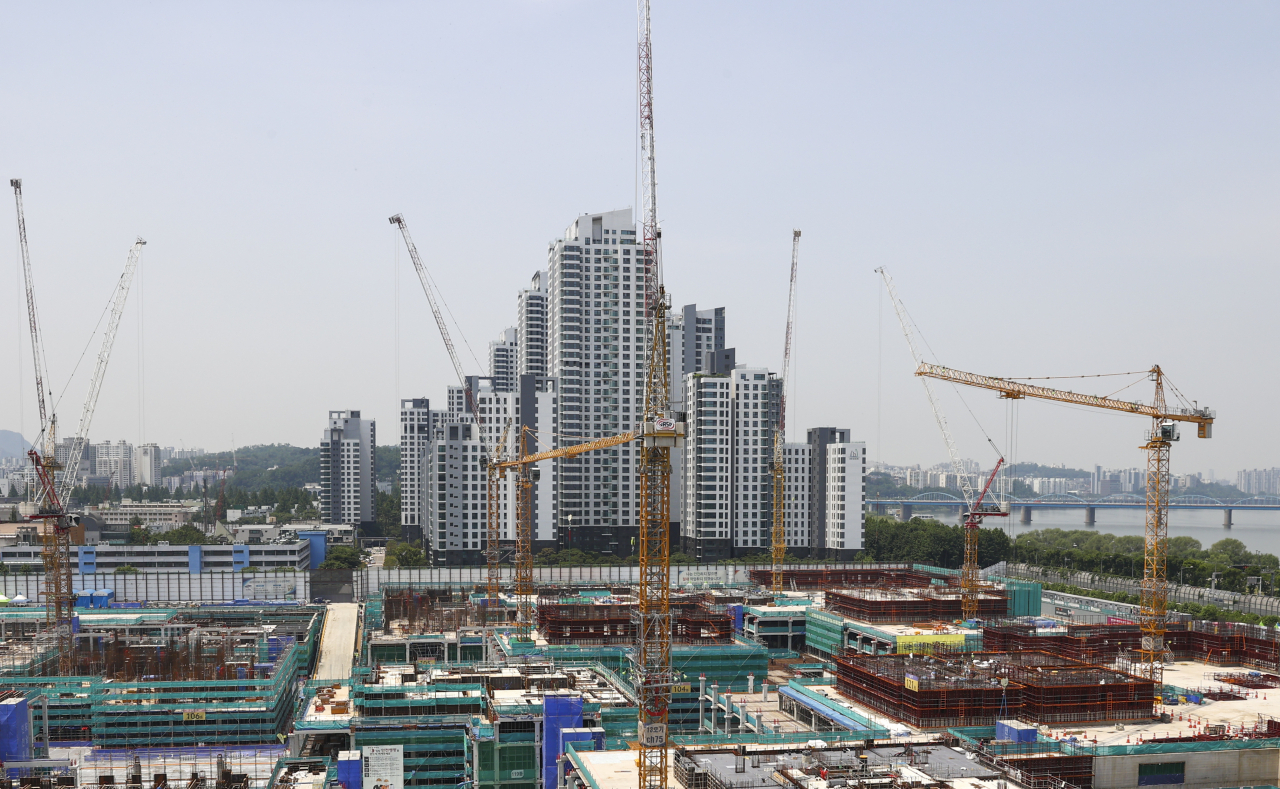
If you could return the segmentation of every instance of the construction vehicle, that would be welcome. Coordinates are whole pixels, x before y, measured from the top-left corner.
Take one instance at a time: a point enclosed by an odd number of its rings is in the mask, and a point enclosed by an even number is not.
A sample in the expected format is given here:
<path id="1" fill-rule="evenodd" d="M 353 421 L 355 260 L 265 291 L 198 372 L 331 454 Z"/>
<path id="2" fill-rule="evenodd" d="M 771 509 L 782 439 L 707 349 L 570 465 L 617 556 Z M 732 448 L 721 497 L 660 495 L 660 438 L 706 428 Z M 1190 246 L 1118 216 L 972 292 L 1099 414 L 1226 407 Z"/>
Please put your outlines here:
<path id="1" fill-rule="evenodd" d="M 789 374 L 795 303 L 795 292 L 799 244 L 802 232 L 796 228 L 793 232 L 793 241 L 784 351 L 779 402 L 779 419 L 774 433 L 773 480 L 772 576 L 772 592 L 776 596 L 783 594 L 783 563 L 786 551 L 785 498 L 785 451 L 786 379 Z"/>
<path id="2" fill-rule="evenodd" d="M 1166 576 L 1167 529 L 1170 482 L 1169 464 L 1171 444 L 1179 439 L 1178 422 L 1196 423 L 1198 438 L 1211 438 L 1216 413 L 1193 402 L 1171 409 L 1166 400 L 1164 373 L 1159 365 L 1154 366 L 1145 372 L 1154 384 L 1154 397 L 1151 405 L 1048 388 L 1012 380 L 968 373 L 918 361 L 916 376 L 996 391 L 1001 398 L 1012 400 L 1034 398 L 1123 412 L 1152 418 L 1151 427 L 1141 448 L 1148 451 L 1144 559 L 1140 615 L 1142 634 L 1140 653 L 1144 675 L 1158 683 L 1162 682 L 1164 662 L 1168 653 L 1164 643 L 1167 619 L 1168 586 Z"/>
<path id="3" fill-rule="evenodd" d="M 961 578 L 962 617 L 967 621 L 977 618 L 979 587 L 978 549 L 980 538 L 980 526 L 984 517 L 1008 515 L 1002 508 L 983 507 L 983 502 L 995 476 L 994 470 L 980 496 L 975 495 L 935 392 L 928 377 L 921 379 L 932 410 L 946 445 L 952 466 L 961 487 L 966 512 L 963 528 L 964 546 Z M 924 362 L 913 333 L 909 316 L 897 293 L 892 279 L 883 268 L 877 268 L 875 272 L 881 275 L 913 358 L 919 368 Z M 997 472 L 1003 463 L 1002 455 L 996 465 Z"/>

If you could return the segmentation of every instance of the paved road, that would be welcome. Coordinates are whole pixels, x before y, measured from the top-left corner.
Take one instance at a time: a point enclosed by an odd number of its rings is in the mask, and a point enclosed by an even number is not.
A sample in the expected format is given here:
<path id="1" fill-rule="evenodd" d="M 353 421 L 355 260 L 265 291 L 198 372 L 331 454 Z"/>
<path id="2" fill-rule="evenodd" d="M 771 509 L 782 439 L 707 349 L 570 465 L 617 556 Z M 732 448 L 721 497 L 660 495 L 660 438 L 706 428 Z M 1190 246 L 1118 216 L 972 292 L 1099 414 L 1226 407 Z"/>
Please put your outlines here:
<path id="1" fill-rule="evenodd" d="M 348 679 L 351 674 L 356 635 L 358 605 L 353 603 L 332 603 L 327 606 L 327 616 L 319 658 L 314 679 Z"/>

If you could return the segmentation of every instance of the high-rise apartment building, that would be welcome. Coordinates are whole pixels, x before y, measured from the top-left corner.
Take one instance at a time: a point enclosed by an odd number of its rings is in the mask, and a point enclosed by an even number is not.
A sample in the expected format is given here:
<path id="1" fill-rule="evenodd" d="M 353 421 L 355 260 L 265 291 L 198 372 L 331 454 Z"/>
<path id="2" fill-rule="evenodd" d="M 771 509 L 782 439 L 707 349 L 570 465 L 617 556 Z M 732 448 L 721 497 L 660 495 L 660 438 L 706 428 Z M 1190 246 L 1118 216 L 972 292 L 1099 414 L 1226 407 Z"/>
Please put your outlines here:
<path id="1" fill-rule="evenodd" d="M 545 287 L 546 273 L 538 270 L 532 277 L 529 287 L 520 291 L 517 297 L 517 371 L 521 375 L 547 376 L 548 357 L 547 353 L 548 335 L 547 294 Z"/>
<path id="2" fill-rule="evenodd" d="M 547 309 L 547 374 L 558 382 L 559 447 L 636 429 L 644 407 L 645 365 L 648 349 L 645 309 L 646 267 L 630 209 L 579 216 L 565 231 L 564 237 L 550 243 L 545 278 L 534 278 L 544 284 Z M 630 444 L 556 461 L 556 494 L 560 518 L 556 534 L 559 545 L 626 557 L 635 551 L 638 535 L 638 446 Z M 725 349 L 725 309 L 703 310 L 692 305 L 669 312 L 667 329 L 670 402 L 683 403 L 686 373 L 710 370 L 712 357 Z M 672 502 L 682 501 L 682 453 L 673 453 Z M 673 506 L 672 520 L 682 518 L 682 508 Z"/>
<path id="3" fill-rule="evenodd" d="M 55 446 L 55 460 L 62 469 L 59 475 L 71 475 L 74 481 L 73 485 L 83 484 L 87 478 L 96 474 L 96 461 L 95 446 L 89 443 L 87 438 L 78 439 L 73 437 L 66 437 Z M 67 468 L 73 449 L 77 443 L 82 445 L 81 456 L 77 469 L 72 469 Z"/>
<path id="4" fill-rule="evenodd" d="M 831 458 L 828 448 L 833 445 L 850 445 L 850 430 L 832 427 L 810 428 L 806 438 L 811 451 L 809 515 L 810 519 L 809 534 L 811 550 L 816 557 L 845 556 L 836 552 L 854 550 L 829 544 L 828 537 L 833 531 L 828 522 L 830 514 L 829 503 L 830 479 L 831 471 L 828 466 Z M 848 453 L 842 456 L 846 459 L 844 476 L 848 476 Z M 847 536 L 842 539 L 847 545 L 853 542 L 852 537 Z M 842 527 L 837 533 L 848 534 L 848 529 Z M 858 479 L 865 479 L 865 469 Z M 860 535 L 857 547 L 861 548 Z M 861 481 L 857 484 L 862 487 Z"/>
<path id="5" fill-rule="evenodd" d="M 428 398 L 409 398 L 401 400 L 400 417 L 400 452 L 401 524 L 402 534 L 406 540 L 421 541 L 425 547 L 430 541 L 430 536 L 425 533 L 421 512 L 424 500 L 422 459 L 430 449 L 431 443 L 441 437 L 444 425 L 450 420 L 448 410 L 431 410 Z"/>
<path id="6" fill-rule="evenodd" d="M 688 304 L 671 320 L 669 347 L 680 352 L 678 368 L 681 374 L 673 380 L 672 400 L 680 403 L 684 398 L 683 388 L 686 376 L 691 373 L 711 372 L 715 351 L 725 351 L 725 307 L 702 310 L 698 310 L 696 304 Z M 734 366 L 730 364 L 723 369 L 730 369 Z"/>
<path id="7" fill-rule="evenodd" d="M 329 411 L 328 424 L 322 435 L 320 448 L 321 484 L 320 510 L 322 522 L 333 524 L 349 524 L 357 527 L 357 536 L 374 526 L 376 517 L 376 429 L 375 420 L 362 418 L 359 410 Z"/>
<path id="8" fill-rule="evenodd" d="M 1237 478 L 1236 487 L 1243 492 L 1250 495 L 1272 495 L 1280 493 L 1280 468 L 1242 470 L 1237 472 Z"/>
<path id="9" fill-rule="evenodd" d="M 685 375 L 685 404 L 691 440 L 686 441 L 681 468 L 683 476 L 682 497 L 684 513 L 681 524 L 682 546 L 701 561 L 709 562 L 762 551 L 771 547 L 773 434 L 777 423 L 781 382 L 766 369 L 741 365 L 730 370 Z"/>
<path id="10" fill-rule="evenodd" d="M 493 381 L 494 386 L 501 391 L 510 391 L 514 389 L 518 366 L 517 329 L 513 327 L 503 330 L 498 339 L 489 344 L 489 376 Z"/>
<path id="11" fill-rule="evenodd" d="M 135 484 L 134 447 L 122 439 L 117 443 L 106 442 L 94 445 L 95 475 L 106 478 L 109 485 L 125 488 Z"/>
<path id="12" fill-rule="evenodd" d="M 519 475 L 511 470 L 499 480 L 497 502 L 489 499 L 487 464 L 490 450 L 509 457 L 519 456 L 522 437 L 529 436 L 526 452 L 533 453 L 545 448 L 539 444 L 555 436 L 556 382 L 541 376 L 521 375 L 513 392 L 499 390 L 491 379 L 473 378 L 468 381 L 484 427 L 477 428 L 463 390 L 460 398 L 453 397 L 455 387 L 450 387 L 450 403 L 461 402 L 464 408 L 450 415 L 450 420 L 431 443 L 423 460 L 421 485 L 424 495 L 420 512 L 433 565 L 472 565 L 485 563 L 489 508 L 498 507 L 500 521 L 499 539 L 505 543 L 515 542 Z M 555 474 L 550 461 L 531 468 L 531 510 L 534 552 L 554 546 Z M 506 444 L 495 447 L 506 435 Z"/>
<path id="13" fill-rule="evenodd" d="M 547 250 L 548 374 L 559 382 L 557 445 L 565 446 L 634 429 L 643 409 L 644 388 L 646 267 L 630 209 L 579 216 Z M 634 551 L 638 533 L 635 466 L 639 453 L 631 444 L 556 461 L 556 497 L 560 519 L 556 534 L 561 545 L 625 557 Z"/>
<path id="14" fill-rule="evenodd" d="M 785 536 L 788 552 L 800 557 L 811 556 L 811 546 L 809 529 L 810 519 L 810 468 L 812 464 L 811 446 L 803 443 L 785 443 L 784 448 L 784 498 L 783 515 L 785 527 Z"/>
<path id="15" fill-rule="evenodd" d="M 161 449 L 156 443 L 142 445 L 137 448 L 137 454 L 135 466 L 138 485 L 150 486 L 163 484 L 161 471 L 162 465 Z"/>
<path id="16" fill-rule="evenodd" d="M 865 442 L 845 442 L 825 443 L 825 473 L 822 480 L 824 504 L 824 542 L 827 555 L 842 561 L 852 561 L 863 546 L 865 525 L 865 488 L 866 460 Z"/>

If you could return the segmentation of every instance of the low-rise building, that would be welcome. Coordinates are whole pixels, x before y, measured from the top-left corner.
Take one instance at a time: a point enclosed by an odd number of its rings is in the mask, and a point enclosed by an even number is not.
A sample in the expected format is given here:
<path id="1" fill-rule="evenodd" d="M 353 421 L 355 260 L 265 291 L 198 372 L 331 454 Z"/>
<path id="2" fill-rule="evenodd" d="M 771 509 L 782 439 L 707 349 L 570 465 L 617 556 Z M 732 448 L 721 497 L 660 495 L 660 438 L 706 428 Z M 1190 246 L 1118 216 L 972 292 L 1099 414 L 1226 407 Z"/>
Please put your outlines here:
<path id="1" fill-rule="evenodd" d="M 135 517 L 139 519 L 144 527 L 154 530 L 158 527 L 173 528 L 190 522 L 194 509 L 180 502 L 136 502 L 125 500 L 117 504 L 106 506 L 86 506 L 86 513 L 98 516 L 106 527 L 127 527 Z"/>
<path id="2" fill-rule="evenodd" d="M 300 540 L 254 545 L 239 544 L 223 545 L 172 545 L 162 541 L 154 545 L 84 545 L 71 547 L 71 562 L 81 574 L 113 572 L 128 565 L 140 572 L 233 572 L 252 567 L 266 570 L 289 568 L 301 571 L 310 569 L 311 545 L 310 540 Z"/>

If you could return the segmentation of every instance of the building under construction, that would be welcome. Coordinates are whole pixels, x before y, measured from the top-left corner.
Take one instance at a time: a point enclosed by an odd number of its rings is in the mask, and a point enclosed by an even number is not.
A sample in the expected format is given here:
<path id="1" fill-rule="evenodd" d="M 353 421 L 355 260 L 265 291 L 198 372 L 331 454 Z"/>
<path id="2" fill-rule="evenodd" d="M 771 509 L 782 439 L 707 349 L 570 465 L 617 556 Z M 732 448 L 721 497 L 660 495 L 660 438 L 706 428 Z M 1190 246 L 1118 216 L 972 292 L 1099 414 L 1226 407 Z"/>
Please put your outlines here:
<path id="1" fill-rule="evenodd" d="M 51 740 L 92 741 L 97 747 L 260 744 L 276 742 L 289 725 L 294 699 L 291 690 L 298 676 L 310 671 L 324 617 L 323 608 L 298 606 L 260 607 L 205 606 L 174 609 L 129 609 L 79 613 L 75 621 L 71 676 L 60 676 L 55 642 L 43 633 L 27 639 L 13 638 L 0 647 L 0 687 L 43 695 Z"/>
<path id="2" fill-rule="evenodd" d="M 631 595 L 610 595 L 606 597 L 589 597 L 581 594 L 574 597 L 540 597 L 537 606 L 538 632 L 551 644 L 633 644 L 637 634 L 636 621 L 637 599 Z M 708 605 L 700 596 L 673 596 L 670 603 L 673 642 L 688 644 L 727 644 L 733 641 L 734 620 L 727 606 Z"/>
<path id="3" fill-rule="evenodd" d="M 959 586 L 935 586 L 898 588 L 888 587 L 829 590 L 825 594 L 827 611 L 870 623 L 900 623 L 951 622 L 962 618 L 962 596 Z M 1008 617 L 1008 597 L 1002 589 L 988 588 L 977 594 L 978 619 L 999 620 Z"/>
<path id="4" fill-rule="evenodd" d="M 864 706 L 919 729 L 935 729 L 959 726 L 988 726 L 1003 718 L 1017 718 L 1038 723 L 1056 723 L 1150 719 L 1157 692 L 1154 682 L 1099 666 L 1075 662 L 1043 652 L 864 655 L 849 651 L 836 660 L 837 689 L 842 694 Z"/>

